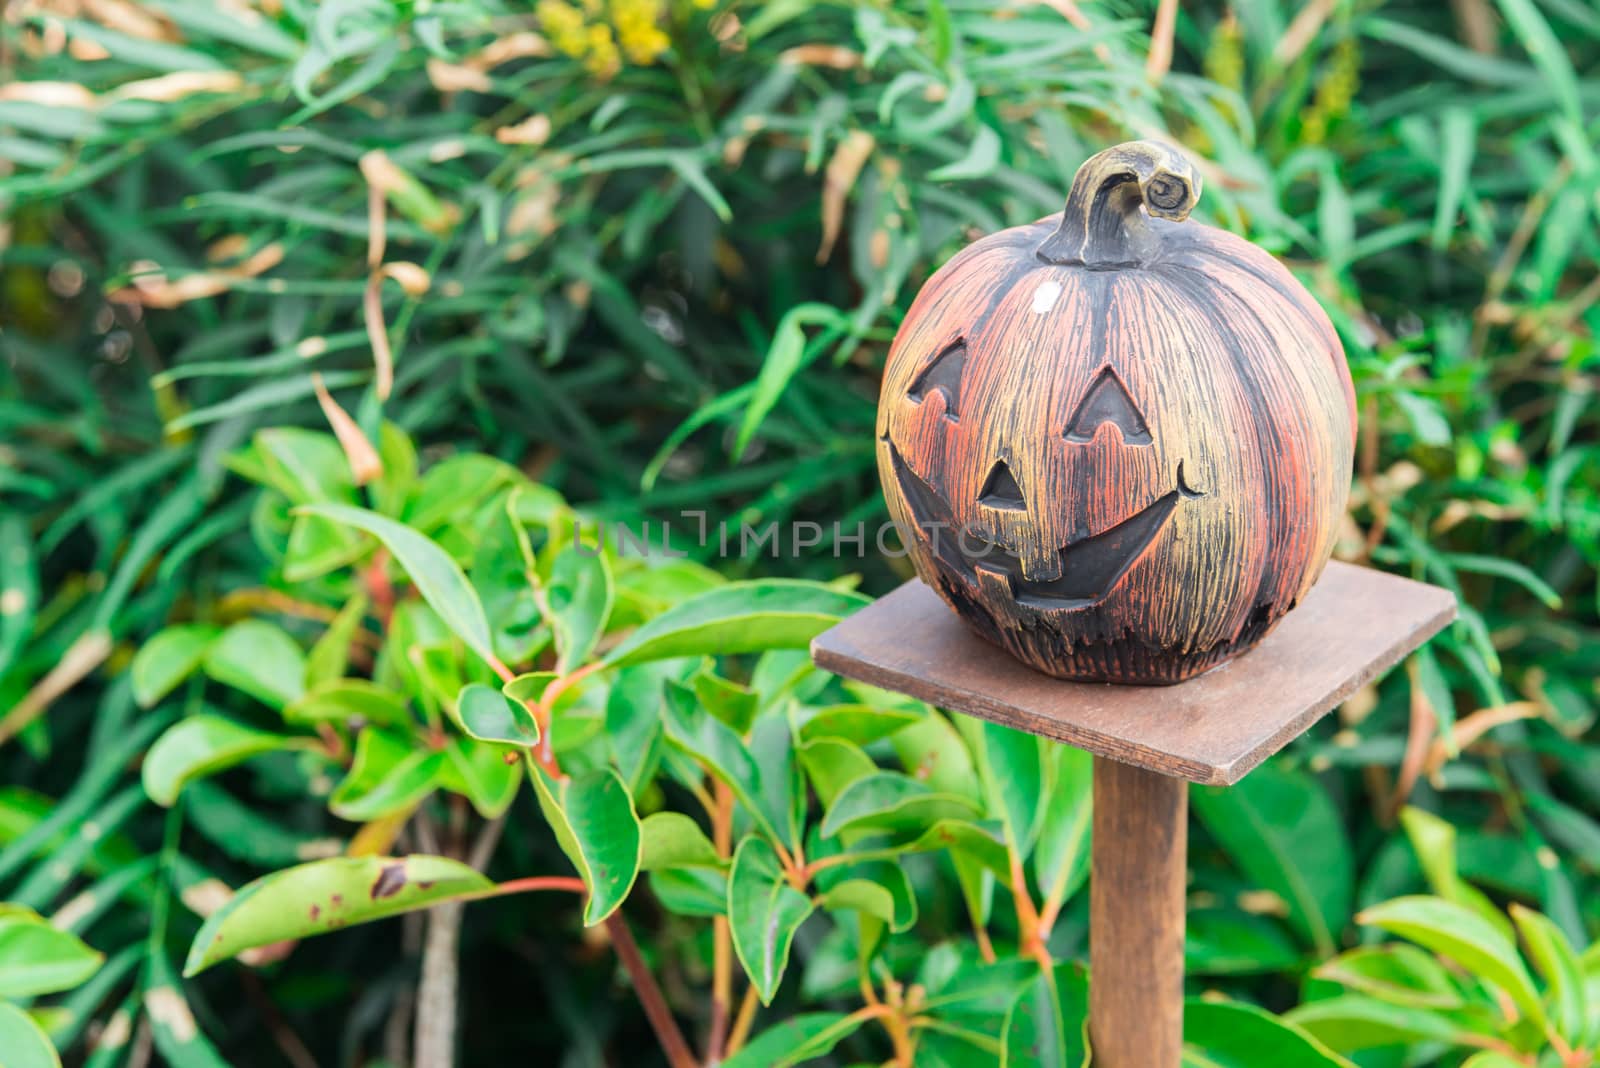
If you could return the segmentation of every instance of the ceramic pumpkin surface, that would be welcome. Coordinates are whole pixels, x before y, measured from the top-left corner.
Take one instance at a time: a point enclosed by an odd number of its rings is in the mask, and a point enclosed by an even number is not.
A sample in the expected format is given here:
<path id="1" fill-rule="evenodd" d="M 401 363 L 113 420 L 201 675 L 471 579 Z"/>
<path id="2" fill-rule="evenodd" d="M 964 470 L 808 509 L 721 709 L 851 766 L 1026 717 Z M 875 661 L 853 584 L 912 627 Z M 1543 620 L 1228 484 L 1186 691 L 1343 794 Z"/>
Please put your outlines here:
<path id="1" fill-rule="evenodd" d="M 1201 190 L 1189 161 L 1164 144 L 1135 141 L 1100 153 L 1078 169 L 1063 213 L 984 238 L 959 253 L 924 285 L 892 344 L 880 399 L 877 456 L 889 507 L 920 575 L 978 632 L 1036 669 L 1061 677 L 1134 683 L 1175 683 L 1210 668 L 1260 640 L 1310 589 L 1331 554 L 1349 488 L 1355 427 L 1354 393 L 1341 346 L 1323 311 L 1280 263 L 1239 237 L 1186 219 Z"/>

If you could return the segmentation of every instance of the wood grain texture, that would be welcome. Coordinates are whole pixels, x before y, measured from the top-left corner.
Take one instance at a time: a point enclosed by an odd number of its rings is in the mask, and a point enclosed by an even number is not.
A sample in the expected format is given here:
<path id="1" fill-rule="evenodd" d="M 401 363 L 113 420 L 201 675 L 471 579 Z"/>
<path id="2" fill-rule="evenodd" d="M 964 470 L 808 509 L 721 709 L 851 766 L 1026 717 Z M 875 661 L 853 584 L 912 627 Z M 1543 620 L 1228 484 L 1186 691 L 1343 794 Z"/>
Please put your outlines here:
<path id="1" fill-rule="evenodd" d="M 1090 1040 L 1095 1068 L 1178 1068 L 1181 1061 L 1187 855 L 1187 785 L 1181 780 L 1099 758 L 1094 765 L 1092 860 L 1090 887 Z"/>
<path id="2" fill-rule="evenodd" d="M 889 507 L 920 576 L 980 634 L 1030 665 L 1061 677 L 1170 684 L 1202 672 L 1260 640 L 1309 590 L 1329 557 L 1348 494 L 1355 428 L 1354 392 L 1338 338 L 1315 300 L 1272 257 L 1234 235 L 1184 219 L 1200 188 L 1184 160 L 1170 149 L 1136 142 L 1083 165 L 1064 214 L 992 235 L 963 250 L 925 284 L 898 332 L 888 357 L 877 424 L 879 469 Z"/>
<path id="3" fill-rule="evenodd" d="M 811 652 L 818 667 L 957 711 L 1002 723 L 1160 773 L 1208 784 L 1232 784 L 1363 684 L 1388 669 L 1455 618 L 1455 598 L 1445 589 L 1334 561 L 1299 607 L 1255 649 L 1203 675 L 1176 687 L 1134 687 L 1066 681 L 1046 676 L 996 652 L 956 619 L 925 584 L 915 579 L 814 639 Z"/>

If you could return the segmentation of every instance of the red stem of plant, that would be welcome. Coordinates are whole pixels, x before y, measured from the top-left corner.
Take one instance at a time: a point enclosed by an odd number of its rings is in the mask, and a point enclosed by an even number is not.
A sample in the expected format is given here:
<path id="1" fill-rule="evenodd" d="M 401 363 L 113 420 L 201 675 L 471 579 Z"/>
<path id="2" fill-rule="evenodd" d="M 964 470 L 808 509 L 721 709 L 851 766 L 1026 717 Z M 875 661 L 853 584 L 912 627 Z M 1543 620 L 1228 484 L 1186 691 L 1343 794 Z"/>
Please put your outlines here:
<path id="1" fill-rule="evenodd" d="M 698 1064 L 680 1030 L 654 977 L 644 961 L 624 917 L 618 912 L 614 912 L 604 921 L 621 963 L 629 975 L 643 1009 L 672 1068 L 698 1068 Z"/>
<path id="2" fill-rule="evenodd" d="M 525 892 L 548 891 L 564 891 L 582 894 L 587 892 L 583 881 L 576 877 L 548 876 L 537 876 L 513 880 L 498 884 L 490 889 L 468 896 L 471 899 L 477 899 L 504 896 Z"/>

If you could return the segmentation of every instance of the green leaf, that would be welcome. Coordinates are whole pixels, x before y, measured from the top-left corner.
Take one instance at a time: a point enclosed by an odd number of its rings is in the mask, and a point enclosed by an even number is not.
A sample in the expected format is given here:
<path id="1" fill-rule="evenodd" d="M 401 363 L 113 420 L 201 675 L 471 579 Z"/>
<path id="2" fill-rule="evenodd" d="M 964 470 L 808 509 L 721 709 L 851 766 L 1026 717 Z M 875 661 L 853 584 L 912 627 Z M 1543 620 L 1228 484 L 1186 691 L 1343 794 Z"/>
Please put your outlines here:
<path id="1" fill-rule="evenodd" d="M 1509 938 L 1472 909 L 1440 898 L 1410 895 L 1365 909 L 1357 918 L 1358 923 L 1380 927 L 1457 962 L 1485 980 L 1503 989 L 1524 1016 L 1542 1028 L 1545 1016 L 1539 994 L 1523 962 Z"/>
<path id="2" fill-rule="evenodd" d="M 157 950 L 149 959 L 142 999 L 144 1012 L 151 1025 L 151 1034 L 161 1062 L 171 1068 L 231 1068 L 200 1028 L 180 980 L 163 950 Z"/>
<path id="3" fill-rule="evenodd" d="M 1223 788 L 1200 787 L 1190 792 L 1198 816 L 1242 871 L 1262 887 L 1276 893 L 1289 907 L 1289 924 L 1323 956 L 1332 956 L 1351 911 L 1353 894 L 1353 861 L 1349 843 L 1338 813 L 1322 787 L 1309 775 L 1269 762 L 1234 786 Z"/>
<path id="4" fill-rule="evenodd" d="M 964 157 L 928 173 L 928 179 L 937 182 L 966 180 L 987 177 L 997 168 L 1000 158 L 1001 142 L 999 134 L 991 127 L 980 124 L 972 143 Z"/>
<path id="5" fill-rule="evenodd" d="M 475 653 L 487 662 L 495 662 L 489 626 L 481 602 L 459 566 L 436 542 L 406 525 L 365 509 L 333 504 L 308 504 L 295 509 L 298 513 L 316 515 L 355 527 L 375 536 L 385 545 L 421 595 L 452 631 Z"/>
<path id="6" fill-rule="evenodd" d="M 1080 965 L 1066 963 L 1055 966 L 1053 971 L 1040 971 L 1033 983 L 1026 987 L 1009 1009 L 1004 1025 L 1001 1067 L 1006 1068 L 1080 1068 L 1090 1063 L 1086 1034 L 1088 1007 L 1088 981 Z"/>
<path id="7" fill-rule="evenodd" d="M 692 692 L 677 682 L 670 681 L 665 684 L 666 705 L 665 728 L 669 742 L 704 765 L 711 774 L 728 785 L 739 803 L 748 811 L 763 833 L 776 841 L 784 839 L 779 828 L 788 822 L 787 814 L 772 809 L 759 766 L 743 741 L 725 724 L 713 717 L 700 705 Z"/>
<path id="8" fill-rule="evenodd" d="M 84 982 L 98 970 L 104 959 L 103 955 L 84 944 L 76 935 L 56 928 L 31 911 L 16 906 L 0 914 L 0 998 L 29 998 L 71 989 Z M 0 1047 L 0 1056 L 7 1052 Z"/>
<path id="9" fill-rule="evenodd" d="M 798 735 L 802 743 L 821 738 L 837 738 L 862 746 L 869 745 L 923 719 L 920 713 L 908 710 L 878 708 L 867 705 L 846 705 L 830 706 L 818 709 L 799 726 Z"/>
<path id="10" fill-rule="evenodd" d="M 1430 887 L 1440 896 L 1472 909 L 1498 929 L 1508 940 L 1513 937 L 1512 925 L 1487 896 L 1460 878 L 1458 871 L 1456 829 L 1449 822 L 1420 809 L 1408 805 L 1400 814 L 1400 820 Z"/>
<path id="11" fill-rule="evenodd" d="M 408 738 L 373 727 L 360 732 L 350 770 L 329 797 L 329 808 L 337 817 L 355 822 L 366 822 L 412 808 L 436 789 L 447 759 L 443 752 L 413 745 Z"/>
<path id="12" fill-rule="evenodd" d="M 485 744 L 466 738 L 456 738 L 445 747 L 446 762 L 440 770 L 437 781 L 441 788 L 467 797 L 481 817 L 492 820 L 502 816 L 514 801 L 522 782 L 521 761 L 507 762 L 507 751 L 497 745 Z"/>
<path id="13" fill-rule="evenodd" d="M 828 808 L 821 829 L 822 836 L 831 837 L 847 829 L 861 830 L 920 831 L 941 819 L 969 817 L 978 814 L 977 806 L 964 797 L 934 791 L 923 783 L 900 773 L 880 771 L 855 780 L 843 789 Z"/>
<path id="14" fill-rule="evenodd" d="M 152 800 L 166 808 L 174 804 L 185 784 L 216 773 L 265 753 L 281 751 L 305 743 L 301 740 L 256 730 L 217 715 L 201 714 L 178 722 L 160 736 L 151 748 L 142 766 L 142 777 L 145 791 Z"/>
<path id="15" fill-rule="evenodd" d="M 665 909 L 679 915 L 707 918 L 726 915 L 728 903 L 728 876 L 721 871 L 708 868 L 668 868 L 647 873 L 652 893 Z"/>
<path id="16" fill-rule="evenodd" d="M 882 884 L 866 879 L 853 878 L 840 881 L 821 895 L 816 904 L 828 911 L 858 911 L 881 920 L 885 925 L 894 925 L 896 917 L 894 895 Z"/>
<path id="17" fill-rule="evenodd" d="M 727 655 L 762 651 L 775 648 L 804 647 L 813 637 L 869 602 L 869 598 L 815 583 L 796 580 L 761 580 L 731 583 L 698 596 L 671 609 L 640 627 L 606 656 L 606 663 L 617 666 L 682 656 Z"/>
<path id="18" fill-rule="evenodd" d="M 1038 838 L 1033 855 L 1035 877 L 1046 902 L 1058 906 L 1083 887 L 1089 872 L 1093 803 L 1093 759 L 1087 752 L 1063 744 L 1044 747 L 1044 759 L 1056 761 L 1054 780 L 1046 798 Z"/>
<path id="19" fill-rule="evenodd" d="M 540 804 L 561 845 L 590 892 L 585 907 L 585 924 L 592 926 L 603 921 L 623 903 L 635 883 L 642 859 L 642 828 L 626 785 L 610 767 L 580 773 L 564 780 L 555 780 L 535 764 L 531 772 Z"/>
<path id="20" fill-rule="evenodd" d="M 879 770 L 871 757 L 855 744 L 832 738 L 821 738 L 806 743 L 798 749 L 799 757 L 814 790 L 825 809 L 833 804 L 839 794 L 853 782 Z"/>
<path id="21" fill-rule="evenodd" d="M 413 854 L 403 858 L 373 857 L 341 857 L 312 862 L 267 875 L 245 886 L 209 918 L 195 937 L 183 972 L 190 977 L 247 949 L 304 938 L 453 900 L 471 897 L 491 890 L 494 884 L 479 872 L 453 859 Z"/>
<path id="22" fill-rule="evenodd" d="M 697 823 L 687 815 L 674 812 L 659 812 L 646 817 L 641 824 L 642 849 L 640 864 L 641 870 L 650 871 L 681 867 L 706 867 L 720 870 L 726 868 L 728 862 L 719 857 L 714 845 Z"/>
<path id="23" fill-rule="evenodd" d="M 1567 938 L 1552 920 L 1540 913 L 1514 902 L 1509 907 L 1510 914 L 1528 949 L 1528 955 L 1546 982 L 1558 1032 L 1574 1047 L 1582 1045 L 1586 1024 L 1586 1009 L 1583 972 L 1576 954 Z"/>
<path id="24" fill-rule="evenodd" d="M 231 626 L 211 643 L 204 656 L 204 668 L 208 676 L 220 683 L 248 694 L 279 711 L 300 697 L 304 691 L 305 655 L 293 638 L 280 628 L 260 620 L 245 620 Z"/>
<path id="25" fill-rule="evenodd" d="M 840 1013 L 802 1013 L 776 1024 L 754 1038 L 735 1054 L 721 1062 L 723 1068 L 790 1068 L 805 1061 L 825 1056 L 841 1041 L 859 1028 L 866 1018 L 858 1014 L 847 1015 Z"/>
<path id="26" fill-rule="evenodd" d="M 55 1048 L 43 1031 L 26 1012 L 13 1005 L 0 1002 L 0 1051 L 0 1064 L 5 1068 L 61 1068 L 61 1060 Z"/>
<path id="27" fill-rule="evenodd" d="M 1351 1052 L 1384 1046 L 1441 1043 L 1452 1046 L 1461 1045 L 1464 1038 L 1472 1037 L 1470 1032 L 1446 1010 L 1394 1004 L 1364 995 L 1345 995 L 1310 1002 L 1289 1011 L 1283 1018 L 1333 1050 Z"/>
<path id="28" fill-rule="evenodd" d="M 134 697 L 141 707 L 150 708 L 200 667 L 212 643 L 221 632 L 219 628 L 205 624 L 184 624 L 165 628 L 152 637 L 140 648 L 131 665 L 131 678 Z"/>
<path id="29" fill-rule="evenodd" d="M 463 732 L 476 740 L 528 747 L 536 745 L 540 737 L 538 725 L 525 705 L 508 697 L 501 691 L 480 683 L 472 683 L 463 688 L 455 706 L 453 719 Z"/>
<path id="30" fill-rule="evenodd" d="M 1191 909 L 1186 923 L 1185 956 L 1187 973 L 1198 976 L 1249 975 L 1293 971 L 1301 962 L 1303 954 L 1282 923 L 1271 917 L 1252 915 L 1233 908 Z"/>
<path id="31" fill-rule="evenodd" d="M 1277 1065 L 1299 1068 L 1355 1068 L 1352 1064 L 1297 1027 L 1257 1007 L 1238 1002 L 1222 1002 L 1190 997 L 1184 1005 L 1184 1042 L 1183 1065 L 1187 1068 L 1260 1068 Z"/>
<path id="32" fill-rule="evenodd" d="M 1313 973 L 1317 978 L 1338 983 L 1350 989 L 1377 997 L 1392 1003 L 1427 1008 L 1454 1009 L 1467 1004 L 1455 981 L 1437 958 L 1410 944 L 1394 943 L 1361 947 L 1347 952 L 1317 967 Z"/>
<path id="33" fill-rule="evenodd" d="M 1503 15 L 1545 80 L 1547 86 L 1569 121 L 1581 126 L 1584 121 L 1578 78 L 1569 60 L 1567 50 L 1532 0 L 1496 0 Z"/>
<path id="34" fill-rule="evenodd" d="M 646 664 L 623 669 L 615 673 L 607 698 L 605 717 L 606 734 L 611 746 L 612 757 L 630 790 L 637 794 L 653 778 L 660 761 L 663 743 L 664 683 L 674 673 L 667 664 Z"/>
<path id="35" fill-rule="evenodd" d="M 388 726 L 410 726 L 413 722 L 405 697 L 401 694 L 380 684 L 361 678 L 335 678 L 315 684 L 281 712 L 286 723 L 307 726 L 325 722 L 344 724 L 355 722 Z"/>
<path id="36" fill-rule="evenodd" d="M 1029 856 L 1036 840 L 1045 803 L 1049 796 L 1054 767 L 1046 767 L 1047 756 L 1053 760 L 1055 744 L 1001 724 L 986 721 L 981 726 L 980 767 L 990 799 L 991 810 L 1001 817 L 1009 843 L 1020 861 Z"/>
<path id="37" fill-rule="evenodd" d="M 949 849 L 976 861 L 998 876 L 1009 879 L 1009 851 L 998 835 L 998 830 L 992 831 L 970 821 L 955 819 L 940 819 L 910 843 L 896 848 L 911 852 Z"/>
<path id="38" fill-rule="evenodd" d="M 305 680 L 305 686 L 310 689 L 343 677 L 347 670 L 349 649 L 367 610 L 368 602 L 365 594 L 357 593 L 349 599 L 313 646 L 307 657 Z"/>
<path id="39" fill-rule="evenodd" d="M 747 836 L 736 849 L 728 889 L 728 912 L 733 943 L 737 954 L 763 1004 L 770 1005 L 786 969 L 795 932 L 814 909 L 812 900 L 788 884 L 772 846 L 758 836 Z"/>
<path id="40" fill-rule="evenodd" d="M 613 602 L 613 581 L 605 554 L 599 550 L 585 551 L 574 545 L 569 545 L 556 556 L 551 566 L 551 575 L 544 587 L 544 596 L 558 651 L 557 672 L 564 675 L 579 666 L 588 658 L 605 627 Z"/>

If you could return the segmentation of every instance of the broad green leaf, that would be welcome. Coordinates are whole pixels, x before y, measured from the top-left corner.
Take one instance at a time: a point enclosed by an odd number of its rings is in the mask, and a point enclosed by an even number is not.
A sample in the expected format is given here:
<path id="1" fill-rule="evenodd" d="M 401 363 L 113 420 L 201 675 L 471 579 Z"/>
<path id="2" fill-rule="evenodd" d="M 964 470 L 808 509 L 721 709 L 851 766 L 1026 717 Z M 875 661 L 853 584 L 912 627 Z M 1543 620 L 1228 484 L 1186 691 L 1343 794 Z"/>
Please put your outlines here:
<path id="1" fill-rule="evenodd" d="M 829 912 L 844 911 L 857 911 L 873 916 L 889 926 L 895 923 L 895 898 L 885 886 L 867 879 L 853 878 L 843 880 L 821 894 L 816 903 Z"/>
<path id="2" fill-rule="evenodd" d="M 803 773 L 796 757 L 792 732 L 787 718 L 780 715 L 770 715 L 757 722 L 750 733 L 747 747 L 759 771 L 760 802 L 778 830 L 783 844 L 793 849 L 802 839 L 806 802 Z"/>
<path id="3" fill-rule="evenodd" d="M 519 761 L 507 762 L 507 751 L 497 745 L 483 743 L 467 738 L 458 738 L 451 741 L 444 750 L 446 759 L 438 774 L 437 781 L 440 788 L 465 796 L 481 817 L 493 820 L 504 814 L 513 802 L 521 786 L 523 772 Z"/>
<path id="4" fill-rule="evenodd" d="M 308 726 L 324 722 L 344 724 L 360 723 L 399 727 L 411 725 L 413 721 L 403 695 L 378 683 L 358 678 L 336 678 L 317 683 L 281 711 L 286 723 Z"/>
<path id="5" fill-rule="evenodd" d="M 443 752 L 413 745 L 407 737 L 373 727 L 359 732 L 351 768 L 329 797 L 329 808 L 339 818 L 357 822 L 367 822 L 410 809 L 436 789 L 447 758 Z"/>
<path id="6" fill-rule="evenodd" d="M 998 825 L 990 824 L 995 829 L 991 830 L 967 820 L 957 819 L 939 819 L 908 844 L 899 848 L 912 852 L 949 849 L 972 859 L 1002 878 L 1009 878 L 1009 853 L 999 834 Z"/>
<path id="7" fill-rule="evenodd" d="M 605 717 L 606 734 L 611 746 L 612 757 L 630 790 L 637 793 L 653 778 L 660 761 L 663 743 L 664 683 L 674 672 L 668 664 L 647 664 L 622 669 L 615 673 L 607 698 Z"/>
<path id="8" fill-rule="evenodd" d="M 1514 902 L 1509 907 L 1510 914 L 1528 950 L 1528 956 L 1546 982 L 1558 1032 L 1574 1047 L 1583 1043 L 1586 1022 L 1586 1010 L 1583 972 L 1576 954 L 1567 938 L 1552 920 L 1540 913 Z"/>
<path id="9" fill-rule="evenodd" d="M 617 666 L 682 656 L 717 655 L 757 652 L 773 648 L 804 647 L 813 637 L 869 602 L 867 597 L 811 582 L 796 580 L 760 580 L 732 583 L 700 595 L 673 608 L 644 624 L 606 656 L 606 663 Z"/>
<path id="10" fill-rule="evenodd" d="M 1448 1010 L 1394 1004 L 1364 995 L 1344 995 L 1309 1002 L 1291 1010 L 1282 1017 L 1333 1050 L 1351 1052 L 1393 1045 L 1412 1045 L 1429 1042 L 1459 1045 L 1471 1034 Z"/>
<path id="11" fill-rule="evenodd" d="M 1269 762 L 1234 786 L 1223 788 L 1198 788 L 1190 792 L 1197 815 L 1242 871 L 1262 887 L 1276 893 L 1289 907 L 1289 923 L 1325 957 L 1334 954 L 1352 907 L 1354 874 L 1350 845 L 1338 813 L 1322 786 L 1307 774 Z"/>
<path id="12" fill-rule="evenodd" d="M 921 720 L 922 714 L 909 710 L 885 709 L 864 705 L 833 705 L 817 710 L 800 724 L 797 734 L 802 743 L 821 738 L 837 738 L 863 746 L 871 744 Z"/>
<path id="13" fill-rule="evenodd" d="M 495 662 L 489 627 L 481 602 L 459 566 L 437 543 L 409 526 L 365 509 L 333 504 L 302 505 L 297 511 L 320 516 L 355 527 L 375 536 L 385 545 L 425 600 L 458 637 L 475 653 L 487 662 Z"/>
<path id="14" fill-rule="evenodd" d="M 824 808 L 831 806 L 842 791 L 852 783 L 879 770 L 871 758 L 856 744 L 833 738 L 821 738 L 804 743 L 798 750 L 798 755 L 812 786 Z"/>
<path id="15" fill-rule="evenodd" d="M 1055 761 L 1055 773 L 1045 802 L 1038 839 L 1032 858 L 1036 880 L 1046 901 L 1059 905 L 1079 890 L 1088 879 L 1093 808 L 1093 759 L 1086 751 L 1063 745 L 1044 746 L 1044 759 Z"/>
<path id="16" fill-rule="evenodd" d="M 648 872 L 648 880 L 652 893 L 665 909 L 678 915 L 704 917 L 726 916 L 728 904 L 728 876 L 717 869 L 679 867 Z"/>
<path id="17" fill-rule="evenodd" d="M 1525 1068 L 1525 1062 L 1518 1059 L 1496 1051 L 1481 1051 L 1474 1054 L 1461 1064 L 1460 1068 Z"/>
<path id="18" fill-rule="evenodd" d="M 1371 995 L 1392 1003 L 1427 1008 L 1450 1009 L 1462 1007 L 1466 1002 L 1456 982 L 1437 958 L 1406 942 L 1361 947 L 1347 952 L 1317 967 L 1312 974 L 1317 978 L 1338 983 L 1352 990 Z"/>
<path id="19" fill-rule="evenodd" d="M 1461 879 L 1458 870 L 1456 828 L 1448 822 L 1419 808 L 1408 806 L 1400 812 L 1400 820 L 1430 887 L 1440 896 L 1472 909 L 1502 932 L 1508 939 L 1513 937 L 1512 925 L 1503 912 L 1481 891 Z"/>
<path id="20" fill-rule="evenodd" d="M 805 1061 L 826 1056 L 838 1043 L 858 1029 L 866 1019 L 858 1014 L 846 1015 L 842 1013 L 802 1013 L 776 1024 L 755 1037 L 735 1054 L 721 1062 L 723 1068 L 790 1068 Z"/>
<path id="21" fill-rule="evenodd" d="M 552 562 L 550 578 L 544 587 L 544 598 L 554 632 L 558 658 L 556 669 L 559 674 L 569 673 L 587 660 L 604 629 L 613 603 L 613 581 L 605 553 L 584 551 L 575 544 L 564 548 Z"/>
<path id="22" fill-rule="evenodd" d="M 746 837 L 736 848 L 728 889 L 728 913 L 734 948 L 763 1004 L 771 1004 L 785 971 L 794 934 L 813 910 L 812 900 L 791 886 L 785 878 L 775 851 L 764 839 L 754 835 Z"/>
<path id="23" fill-rule="evenodd" d="M 104 959 L 103 955 L 84 944 L 76 935 L 56 928 L 29 910 L 15 908 L 0 915 L 0 998 L 21 999 L 68 990 L 84 982 L 98 970 Z"/>
<path id="24" fill-rule="evenodd" d="M 149 639 L 136 653 L 130 669 L 134 697 L 141 707 L 150 708 L 200 667 L 211 644 L 221 632 L 219 628 L 208 624 L 182 624 L 165 628 Z"/>
<path id="25" fill-rule="evenodd" d="M 1351 1062 L 1329 1049 L 1299 1028 L 1253 1005 L 1192 998 L 1185 1001 L 1183 1065 L 1187 1068 L 1262 1068 L 1266 1066 L 1293 1066 L 1297 1068 L 1354 1068 Z"/>
<path id="26" fill-rule="evenodd" d="M 938 793 L 919 781 L 898 773 L 879 771 L 856 780 L 843 789 L 828 808 L 821 829 L 824 837 L 831 837 L 845 830 L 920 831 L 941 819 L 970 817 L 977 814 L 977 806 L 959 795 Z"/>
<path id="27" fill-rule="evenodd" d="M 1539 994 L 1514 944 L 1501 931 L 1467 907 L 1438 898 L 1422 896 L 1402 897 L 1364 910 L 1357 918 L 1358 923 L 1380 927 L 1451 959 L 1505 991 L 1522 1015 L 1542 1027 L 1546 1017 Z"/>
<path id="28" fill-rule="evenodd" d="M 1303 954 L 1284 925 L 1273 917 L 1252 915 L 1233 908 L 1191 909 L 1186 925 L 1185 938 L 1186 973 L 1199 976 L 1248 975 L 1292 971 L 1302 962 Z"/>
<path id="29" fill-rule="evenodd" d="M 260 620 L 245 620 L 231 626 L 210 644 L 204 658 L 205 672 L 215 681 L 251 695 L 269 706 L 280 710 L 300 697 L 304 691 L 305 655 L 293 638 L 280 628 Z"/>
<path id="30" fill-rule="evenodd" d="M 749 813 L 763 832 L 776 841 L 783 838 L 779 827 L 788 822 L 785 813 L 773 811 L 769 804 L 760 769 L 746 745 L 728 726 L 707 713 L 690 690 L 678 683 L 670 681 L 665 684 L 665 730 L 669 742 L 704 765 L 711 774 L 728 785 L 738 801 Z"/>
<path id="31" fill-rule="evenodd" d="M 377 857 L 343 857 L 316 861 L 264 876 L 241 889 L 208 919 L 194 940 L 183 972 L 189 977 L 251 948 L 303 938 L 453 900 L 471 897 L 491 890 L 494 884 L 479 872 L 455 860 L 437 856 L 413 855 L 401 858 Z"/>
<path id="32" fill-rule="evenodd" d="M 1089 1064 L 1086 1034 L 1088 1005 L 1088 980 L 1080 964 L 1058 964 L 1053 971 L 1041 971 L 1010 1007 L 1004 1024 L 1001 1068 L 1080 1068 Z"/>
<path id="33" fill-rule="evenodd" d="M 972 753 L 962 735 L 945 715 L 934 711 L 919 722 L 904 727 L 890 736 L 889 740 L 907 773 L 937 791 L 964 795 L 976 803 L 984 801 L 983 789 Z"/>
<path id="34" fill-rule="evenodd" d="M 304 745 L 304 740 L 258 731 L 217 715 L 202 714 L 182 720 L 163 733 L 152 746 L 142 766 L 142 777 L 145 791 L 152 800 L 166 808 L 174 804 L 184 785 L 196 779 L 211 775 L 258 756 Z"/>
<path id="35" fill-rule="evenodd" d="M 748 688 L 721 677 L 708 667 L 694 674 L 690 684 L 701 704 L 714 716 L 741 736 L 748 735 L 758 709 L 758 695 Z"/>
<path id="36" fill-rule="evenodd" d="M 719 857 L 714 845 L 697 823 L 687 815 L 674 812 L 659 812 L 646 817 L 641 824 L 642 848 L 640 866 L 641 870 L 652 871 L 678 867 L 708 867 L 720 870 L 726 868 L 728 862 Z"/>
<path id="37" fill-rule="evenodd" d="M 11 1004 L 0 1003 L 0 1052 L 0 1068 L 61 1068 L 61 1061 L 54 1046 L 41 1028 L 26 1012 Z"/>
<path id="38" fill-rule="evenodd" d="M 472 683 L 463 688 L 454 707 L 454 720 L 463 732 L 477 740 L 526 747 L 537 745 L 540 736 L 537 723 L 525 705 L 508 697 L 500 690 L 478 683 Z"/>
<path id="39" fill-rule="evenodd" d="M 368 602 L 366 595 L 359 592 L 349 599 L 313 646 L 307 657 L 305 679 L 305 685 L 308 690 L 344 677 L 347 670 L 349 649 L 366 613 Z"/>
<path id="40" fill-rule="evenodd" d="M 585 908 L 585 924 L 592 926 L 604 920 L 622 904 L 635 884 L 642 857 L 642 828 L 627 787 L 610 767 L 581 773 L 563 780 L 554 780 L 541 768 L 533 764 L 531 772 L 542 810 L 589 892 Z"/>

